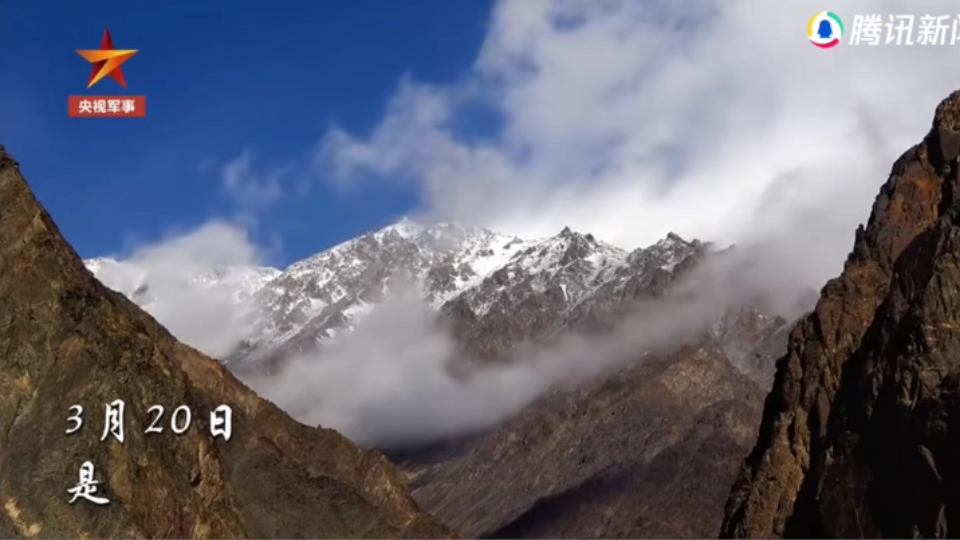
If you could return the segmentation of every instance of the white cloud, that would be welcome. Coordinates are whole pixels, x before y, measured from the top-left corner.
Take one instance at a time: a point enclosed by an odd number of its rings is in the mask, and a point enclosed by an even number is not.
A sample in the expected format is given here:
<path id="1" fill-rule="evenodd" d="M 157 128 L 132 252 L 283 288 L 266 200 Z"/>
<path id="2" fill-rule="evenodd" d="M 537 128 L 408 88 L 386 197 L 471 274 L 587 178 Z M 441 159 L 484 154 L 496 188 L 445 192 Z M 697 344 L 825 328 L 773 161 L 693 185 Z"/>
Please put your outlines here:
<path id="1" fill-rule="evenodd" d="M 221 267 L 246 267 L 258 265 L 262 260 L 260 251 L 250 240 L 245 230 L 229 222 L 211 221 L 198 228 L 139 247 L 127 256 L 117 258 L 115 264 L 105 263 L 95 272 L 98 279 L 107 286 L 137 300 L 143 307 L 180 340 L 212 356 L 219 356 L 228 352 L 249 333 L 247 306 L 236 298 L 237 284 L 228 282 L 221 285 L 191 283 L 191 279 Z"/>
<path id="2" fill-rule="evenodd" d="M 254 168 L 252 160 L 252 154 L 251 150 L 246 150 L 238 156 L 221 167 L 219 172 L 223 188 L 237 206 L 242 218 L 246 220 L 253 220 L 258 213 L 278 201 L 283 194 L 282 180 L 289 171 L 283 168 L 264 172 Z"/>
<path id="3" fill-rule="evenodd" d="M 607 371 L 640 361 L 649 353 L 667 353 L 679 344 L 700 344 L 723 308 L 752 300 L 757 294 L 767 294 L 774 304 L 796 302 L 796 297 L 783 294 L 782 274 L 752 264 L 751 254 L 722 256 L 698 267 L 678 283 L 666 299 L 641 300 L 632 306 L 611 331 L 600 334 L 567 332 L 535 347 L 516 347 L 500 362 L 473 362 L 463 358 L 454 338 L 435 312 L 425 308 L 417 295 L 401 290 L 376 306 L 357 329 L 321 351 L 290 359 L 279 372 L 268 376 L 247 376 L 246 383 L 303 423 L 336 429 L 358 443 L 383 448 L 404 448 L 490 429 L 520 412 L 551 387 L 579 385 Z"/>
<path id="4" fill-rule="evenodd" d="M 841 45 L 833 50 L 819 50 L 806 40 L 806 23 L 817 11 L 801 3 L 761 3 L 744 0 L 699 0 L 694 2 L 606 0 L 503 0 L 495 8 L 488 33 L 469 75 L 454 85 L 442 86 L 404 78 L 381 123 L 367 137 L 331 130 L 322 144 L 321 161 L 342 180 L 369 175 L 413 180 L 425 196 L 427 214 L 468 221 L 528 237 L 556 234 L 565 224 L 630 248 L 649 244 L 669 231 L 724 242 L 774 241 L 791 245 L 787 252 L 817 286 L 840 269 L 858 223 L 864 221 L 894 158 L 924 136 L 937 102 L 960 85 L 959 43 L 954 46 Z M 830 7 L 845 20 L 848 40 L 856 14 L 955 14 L 960 11 L 952 0 L 894 1 L 839 0 Z M 483 105 L 501 121 L 494 133 L 475 142 L 456 129 L 466 110 Z"/>

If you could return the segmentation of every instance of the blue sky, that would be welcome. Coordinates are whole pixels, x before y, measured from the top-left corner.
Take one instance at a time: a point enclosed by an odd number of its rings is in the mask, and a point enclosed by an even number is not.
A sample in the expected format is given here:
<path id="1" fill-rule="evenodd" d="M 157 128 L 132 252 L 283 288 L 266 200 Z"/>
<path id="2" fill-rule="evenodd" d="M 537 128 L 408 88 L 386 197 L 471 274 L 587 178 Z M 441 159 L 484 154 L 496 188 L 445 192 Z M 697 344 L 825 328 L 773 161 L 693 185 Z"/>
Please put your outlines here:
<path id="1" fill-rule="evenodd" d="M 239 209 L 222 187 L 220 167 L 248 151 L 256 170 L 278 170 L 293 162 L 301 164 L 332 123 L 361 134 L 374 127 L 404 73 L 437 84 L 455 80 L 468 69 L 484 36 L 491 3 L 479 0 L 379 0 L 307 2 L 156 2 L 103 1 L 95 4 L 19 0 L 5 3 L 0 33 L 3 116 L 0 122 L 0 142 L 18 159 L 29 182 L 75 248 L 85 257 L 122 252 L 137 244 L 198 226 L 214 217 L 232 218 Z M 274 264 L 283 265 L 397 218 L 418 205 L 416 192 L 381 183 L 344 191 L 302 170 L 291 172 L 290 186 L 310 185 L 306 196 L 289 193 L 260 215 L 253 233 L 259 243 L 282 242 Z M 147 95 L 149 115 L 144 119 L 69 119 L 66 108 L 68 95 Z M 130 87 L 125 91 L 110 78 L 86 91 L 91 68 L 74 50 L 97 48 L 107 26 L 117 48 L 141 51 L 122 67 Z"/>

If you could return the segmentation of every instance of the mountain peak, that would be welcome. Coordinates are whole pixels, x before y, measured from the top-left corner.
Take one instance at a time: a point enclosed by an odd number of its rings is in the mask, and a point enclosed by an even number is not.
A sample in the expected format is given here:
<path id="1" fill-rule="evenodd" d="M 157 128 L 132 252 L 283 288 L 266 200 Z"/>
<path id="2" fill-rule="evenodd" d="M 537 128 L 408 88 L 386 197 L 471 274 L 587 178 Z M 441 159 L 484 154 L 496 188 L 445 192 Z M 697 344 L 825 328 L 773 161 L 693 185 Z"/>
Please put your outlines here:
<path id="1" fill-rule="evenodd" d="M 425 230 L 424 226 L 404 215 L 400 220 L 374 233 L 379 236 L 394 233 L 403 238 L 409 239 L 418 236 Z"/>
<path id="2" fill-rule="evenodd" d="M 954 133 L 960 132 L 960 89 L 952 93 L 946 98 L 940 102 L 935 112 L 933 125 L 935 129 L 939 129 L 948 130 Z"/>
<path id="3" fill-rule="evenodd" d="M 672 231 L 667 233 L 665 237 L 659 241 L 654 245 L 661 246 L 699 246 L 703 244 L 700 240 L 695 238 L 690 240 L 685 239 L 678 234 Z"/>
<path id="4" fill-rule="evenodd" d="M 593 234 L 582 234 L 572 229 L 568 226 L 565 226 L 555 238 L 563 239 L 575 242 L 580 242 L 590 244 L 596 244 L 597 242 Z"/>

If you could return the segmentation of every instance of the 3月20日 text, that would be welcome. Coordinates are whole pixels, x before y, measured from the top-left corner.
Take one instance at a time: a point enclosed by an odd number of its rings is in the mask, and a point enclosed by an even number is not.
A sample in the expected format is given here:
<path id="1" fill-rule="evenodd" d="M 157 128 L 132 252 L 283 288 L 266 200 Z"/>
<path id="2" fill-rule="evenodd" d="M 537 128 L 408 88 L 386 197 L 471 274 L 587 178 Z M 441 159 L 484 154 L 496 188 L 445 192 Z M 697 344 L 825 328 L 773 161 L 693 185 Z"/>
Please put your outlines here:
<path id="1" fill-rule="evenodd" d="M 165 433 L 168 429 L 175 435 L 182 435 L 190 428 L 194 419 L 193 411 L 186 405 L 177 406 L 167 417 L 164 405 L 153 405 L 147 409 L 148 421 L 143 423 L 145 427 L 143 433 L 148 435 Z M 104 405 L 103 421 L 103 430 L 100 440 L 104 441 L 111 436 L 121 443 L 125 441 L 126 417 L 126 403 L 122 400 L 118 399 Z M 212 437 L 219 437 L 228 442 L 232 436 L 232 408 L 227 405 L 221 405 L 209 412 L 209 432 Z M 68 425 L 65 434 L 70 435 L 78 433 L 84 426 L 84 407 L 78 403 L 69 408 Z"/>

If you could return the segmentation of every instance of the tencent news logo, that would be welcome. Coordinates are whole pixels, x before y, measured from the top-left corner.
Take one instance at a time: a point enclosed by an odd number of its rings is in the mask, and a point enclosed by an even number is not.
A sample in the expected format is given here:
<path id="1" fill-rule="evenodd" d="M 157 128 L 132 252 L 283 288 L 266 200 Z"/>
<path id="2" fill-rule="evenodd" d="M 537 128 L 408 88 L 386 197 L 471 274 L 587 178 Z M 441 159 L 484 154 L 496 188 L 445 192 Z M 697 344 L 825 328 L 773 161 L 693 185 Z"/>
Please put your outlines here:
<path id="1" fill-rule="evenodd" d="M 823 49 L 829 49 L 834 47 L 839 44 L 844 32 L 844 26 L 842 20 L 835 14 L 831 12 L 825 11 L 817 14 L 808 22 L 808 39 L 816 46 Z"/>
<path id="2" fill-rule="evenodd" d="M 114 95 L 91 95 L 77 96 L 68 96 L 69 117 L 112 118 L 119 117 L 142 118 L 146 116 L 146 96 Z M 128 85 L 121 66 L 140 51 L 133 49 L 116 49 L 108 28 L 104 33 L 100 48 L 91 50 L 76 50 L 77 54 L 94 66 L 86 87 L 88 91 L 107 77 L 126 90 Z"/>
<path id="3" fill-rule="evenodd" d="M 843 39 L 850 45 L 900 45 L 939 46 L 944 45 L 955 46 L 960 45 L 960 14 L 922 15 L 888 14 L 884 16 L 880 14 L 858 15 L 853 16 L 849 37 L 845 36 L 847 30 L 841 18 L 833 12 L 824 11 L 815 15 L 808 23 L 808 38 L 817 48 L 828 49 L 836 47 Z"/>

